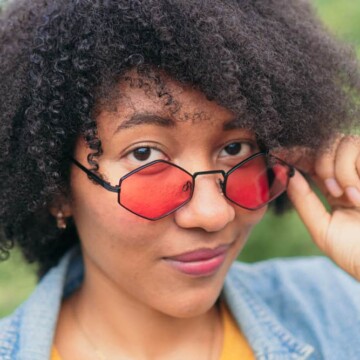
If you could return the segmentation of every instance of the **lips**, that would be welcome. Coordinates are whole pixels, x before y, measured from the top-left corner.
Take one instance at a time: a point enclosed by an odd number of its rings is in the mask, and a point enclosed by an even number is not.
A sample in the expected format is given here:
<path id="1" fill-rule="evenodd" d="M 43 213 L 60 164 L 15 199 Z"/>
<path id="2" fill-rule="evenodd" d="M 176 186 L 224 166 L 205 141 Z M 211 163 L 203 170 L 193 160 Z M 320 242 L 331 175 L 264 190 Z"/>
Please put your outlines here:
<path id="1" fill-rule="evenodd" d="M 218 270 L 225 260 L 227 251 L 230 245 L 221 245 L 214 249 L 204 248 L 174 256 L 164 258 L 167 264 L 179 271 L 186 274 L 190 275 L 199 276 L 205 276 L 210 275 L 214 273 Z"/>

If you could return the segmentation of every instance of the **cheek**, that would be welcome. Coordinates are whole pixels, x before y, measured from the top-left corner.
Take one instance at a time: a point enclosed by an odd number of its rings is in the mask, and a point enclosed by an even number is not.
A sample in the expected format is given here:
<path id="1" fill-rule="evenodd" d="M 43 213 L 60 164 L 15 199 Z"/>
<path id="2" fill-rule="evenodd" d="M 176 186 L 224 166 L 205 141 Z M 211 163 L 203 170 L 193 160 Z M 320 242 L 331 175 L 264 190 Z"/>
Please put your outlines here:
<path id="1" fill-rule="evenodd" d="M 140 218 L 124 209 L 117 203 L 116 195 L 106 191 L 99 186 L 95 186 L 88 180 L 89 184 L 85 184 L 74 176 L 73 187 L 73 214 L 82 246 L 87 276 L 90 282 L 95 283 L 103 290 L 112 293 L 105 284 L 116 284 L 117 294 L 128 298 L 140 300 L 148 304 L 156 303 L 155 299 L 161 292 L 166 292 L 165 298 L 169 297 L 168 283 L 168 277 L 161 269 L 159 258 L 168 251 L 162 240 L 163 233 L 168 233 L 170 221 L 160 221 L 154 222 Z M 159 300 L 158 308 L 163 308 L 165 300 Z"/>
<path id="2" fill-rule="evenodd" d="M 249 236 L 255 225 L 257 225 L 262 219 L 267 211 L 268 207 L 266 206 L 262 208 L 254 211 L 246 210 L 239 208 L 236 209 L 236 215 L 235 220 L 236 224 L 235 228 L 237 233 L 236 232 L 236 237 L 238 240 L 238 251 L 240 251 L 245 244 Z"/>
<path id="3" fill-rule="evenodd" d="M 255 211 L 251 211 L 251 213 L 249 216 L 249 223 L 251 227 L 251 229 L 250 230 L 263 219 L 264 216 L 268 209 L 268 206 L 264 206 L 264 207 L 260 209 Z"/>
<path id="4" fill-rule="evenodd" d="M 72 212 L 79 236 L 84 246 L 86 243 L 101 244 L 102 246 L 113 247 L 119 243 L 119 236 L 124 244 L 133 244 L 133 239 L 134 235 L 130 235 L 138 232 L 142 232 L 145 227 L 151 230 L 150 222 L 131 213 L 119 205 L 118 201 L 117 194 L 108 191 L 100 186 L 95 184 L 84 175 L 76 171 L 72 176 L 71 182 L 72 196 Z M 142 246 L 141 241 L 136 244 Z M 138 236 L 139 240 L 145 237 Z"/>
<path id="5" fill-rule="evenodd" d="M 117 194 L 109 192 L 99 186 L 92 184 L 90 180 L 86 179 L 90 184 L 85 184 L 74 177 L 73 186 L 73 215 L 82 247 L 88 274 L 98 273 L 98 270 L 108 278 L 112 278 L 117 283 L 123 282 L 121 273 L 131 274 L 132 281 L 136 283 L 147 272 L 140 269 L 150 267 L 159 252 L 155 239 L 159 236 L 161 223 L 154 223 L 136 216 L 120 206 L 117 201 Z"/>

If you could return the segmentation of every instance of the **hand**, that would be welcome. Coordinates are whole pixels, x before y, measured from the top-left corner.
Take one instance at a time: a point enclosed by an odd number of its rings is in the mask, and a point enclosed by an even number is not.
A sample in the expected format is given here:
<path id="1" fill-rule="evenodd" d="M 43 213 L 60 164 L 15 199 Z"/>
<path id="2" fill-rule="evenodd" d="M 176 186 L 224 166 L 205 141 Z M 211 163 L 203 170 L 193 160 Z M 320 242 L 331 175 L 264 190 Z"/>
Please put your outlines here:
<path id="1" fill-rule="evenodd" d="M 342 268 L 360 281 L 360 138 L 353 136 L 339 136 L 330 150 L 317 156 L 297 155 L 297 161 L 286 160 L 305 172 L 310 176 L 326 198 L 331 207 L 331 211 L 327 210 L 300 172 L 296 171 L 294 176 L 290 181 L 287 193 L 289 197 L 318 247 Z"/>

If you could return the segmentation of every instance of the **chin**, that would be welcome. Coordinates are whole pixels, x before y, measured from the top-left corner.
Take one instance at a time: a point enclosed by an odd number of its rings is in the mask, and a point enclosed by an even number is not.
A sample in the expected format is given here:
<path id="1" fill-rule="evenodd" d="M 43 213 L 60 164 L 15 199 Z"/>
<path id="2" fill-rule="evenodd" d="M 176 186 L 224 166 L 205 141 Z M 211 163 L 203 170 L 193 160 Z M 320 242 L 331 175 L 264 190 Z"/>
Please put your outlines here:
<path id="1" fill-rule="evenodd" d="M 212 283 L 205 287 L 201 286 L 197 289 L 183 292 L 180 296 L 177 296 L 174 300 L 170 295 L 167 300 L 168 303 L 164 306 L 162 306 L 162 312 L 170 316 L 177 318 L 189 318 L 199 316 L 205 313 L 211 309 L 219 298 L 222 288 L 223 281 L 221 285 Z"/>

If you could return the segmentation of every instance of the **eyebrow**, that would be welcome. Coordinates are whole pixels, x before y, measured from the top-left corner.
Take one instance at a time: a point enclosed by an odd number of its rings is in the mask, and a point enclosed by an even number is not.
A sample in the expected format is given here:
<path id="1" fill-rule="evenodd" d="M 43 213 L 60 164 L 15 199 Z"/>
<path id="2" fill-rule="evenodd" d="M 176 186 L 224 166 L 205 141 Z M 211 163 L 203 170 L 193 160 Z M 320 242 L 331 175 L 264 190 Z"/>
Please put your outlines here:
<path id="1" fill-rule="evenodd" d="M 175 126 L 175 122 L 171 119 L 152 114 L 135 114 L 128 119 L 122 122 L 116 129 L 114 133 L 115 134 L 123 129 L 128 129 L 138 125 L 151 124 L 160 126 L 165 127 L 173 127 Z"/>
<path id="2" fill-rule="evenodd" d="M 223 130 L 226 131 L 230 131 L 236 129 L 242 128 L 241 124 L 237 118 L 235 118 L 231 120 L 224 123 L 223 126 Z"/>
<path id="3" fill-rule="evenodd" d="M 176 125 L 175 121 L 169 118 L 165 118 L 158 115 L 153 114 L 139 113 L 141 114 L 136 114 L 132 116 L 128 119 L 124 121 L 118 126 L 114 132 L 115 134 L 124 129 L 128 129 L 140 125 L 155 125 L 168 128 L 177 126 Z M 240 128 L 241 126 L 236 118 L 231 120 L 224 123 L 223 126 L 223 130 L 228 131 Z"/>

